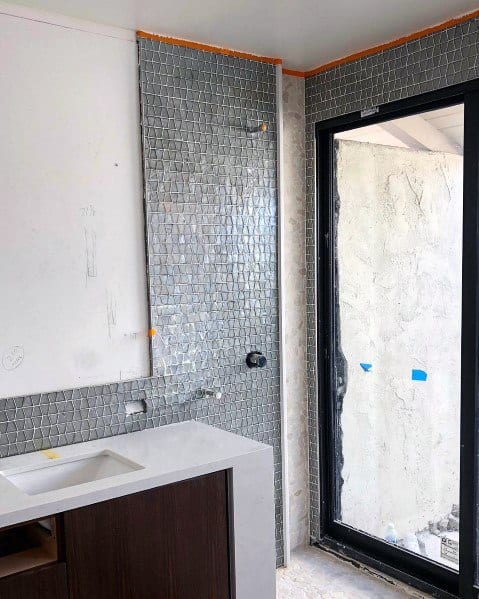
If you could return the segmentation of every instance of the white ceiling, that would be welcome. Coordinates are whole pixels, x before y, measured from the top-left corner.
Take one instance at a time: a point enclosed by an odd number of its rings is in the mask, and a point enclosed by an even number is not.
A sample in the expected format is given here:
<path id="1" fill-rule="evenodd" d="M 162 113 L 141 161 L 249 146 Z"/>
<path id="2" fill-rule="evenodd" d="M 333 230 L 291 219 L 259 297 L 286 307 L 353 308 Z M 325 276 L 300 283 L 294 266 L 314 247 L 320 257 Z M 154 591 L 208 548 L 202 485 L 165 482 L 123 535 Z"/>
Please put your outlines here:
<path id="1" fill-rule="evenodd" d="M 19 2 L 15 3 L 128 29 L 139 29 L 266 56 L 283 58 L 287 68 L 306 70 L 344 56 L 397 38 L 478 8 L 479 0 L 24 0 Z"/>

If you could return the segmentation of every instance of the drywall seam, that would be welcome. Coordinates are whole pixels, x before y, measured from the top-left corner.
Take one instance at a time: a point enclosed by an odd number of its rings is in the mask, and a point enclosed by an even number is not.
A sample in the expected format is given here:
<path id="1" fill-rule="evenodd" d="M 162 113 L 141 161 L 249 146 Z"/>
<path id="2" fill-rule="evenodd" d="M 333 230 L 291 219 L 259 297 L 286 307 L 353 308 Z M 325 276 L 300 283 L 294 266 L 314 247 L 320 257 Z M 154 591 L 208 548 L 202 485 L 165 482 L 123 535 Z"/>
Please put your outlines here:
<path id="1" fill-rule="evenodd" d="M 70 17 L 55 13 L 12 4 L 0 1 L 0 14 L 28 20 L 73 30 L 81 31 L 112 38 L 120 39 L 136 43 L 136 36 L 134 31 L 95 23 L 90 21 Z"/>

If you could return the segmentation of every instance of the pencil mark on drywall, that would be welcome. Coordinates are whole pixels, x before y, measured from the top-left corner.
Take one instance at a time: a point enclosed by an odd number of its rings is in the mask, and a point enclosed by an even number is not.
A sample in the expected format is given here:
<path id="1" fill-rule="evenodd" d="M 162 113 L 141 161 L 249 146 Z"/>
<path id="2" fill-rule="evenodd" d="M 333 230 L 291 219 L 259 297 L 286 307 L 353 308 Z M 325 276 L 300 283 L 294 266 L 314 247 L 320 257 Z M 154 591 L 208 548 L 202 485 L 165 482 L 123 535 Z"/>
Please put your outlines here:
<path id="1" fill-rule="evenodd" d="M 107 319 L 108 335 L 111 340 L 112 337 L 112 329 L 116 326 L 117 320 L 117 308 L 116 299 L 114 295 L 111 291 L 107 291 L 107 302 L 106 307 L 107 315 Z"/>
<path id="2" fill-rule="evenodd" d="M 138 333 L 136 332 L 130 332 L 128 333 L 124 333 L 123 336 L 126 339 L 132 340 L 136 340 L 138 336 Z"/>
<path id="3" fill-rule="evenodd" d="M 21 346 L 12 346 L 3 354 L 2 359 L 2 364 L 5 369 L 9 371 L 15 370 L 17 368 L 21 365 L 24 359 L 24 348 Z"/>
<path id="4" fill-rule="evenodd" d="M 82 217 L 94 217 L 96 213 L 96 209 L 95 209 L 94 205 L 90 204 L 88 205 L 80 208 L 80 213 Z"/>
<path id="5" fill-rule="evenodd" d="M 86 270 L 86 274 L 87 278 L 94 278 L 97 276 L 96 253 L 96 232 L 92 230 L 84 228 L 85 242 L 85 250 Z"/>

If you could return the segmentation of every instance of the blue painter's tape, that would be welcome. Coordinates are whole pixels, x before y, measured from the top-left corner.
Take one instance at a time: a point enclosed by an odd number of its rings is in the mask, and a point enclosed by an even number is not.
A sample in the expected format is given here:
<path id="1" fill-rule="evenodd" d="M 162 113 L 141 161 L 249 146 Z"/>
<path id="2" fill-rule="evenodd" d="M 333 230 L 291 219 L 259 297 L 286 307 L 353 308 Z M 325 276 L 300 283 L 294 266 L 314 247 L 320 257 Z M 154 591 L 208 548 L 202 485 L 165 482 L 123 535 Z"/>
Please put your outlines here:
<path id="1" fill-rule="evenodd" d="M 411 379 L 417 381 L 426 381 L 427 379 L 427 374 L 425 371 L 417 369 L 412 369 Z"/>
<path id="2" fill-rule="evenodd" d="M 372 368 L 372 364 L 366 363 L 360 363 L 361 368 L 366 372 L 370 372 Z"/>

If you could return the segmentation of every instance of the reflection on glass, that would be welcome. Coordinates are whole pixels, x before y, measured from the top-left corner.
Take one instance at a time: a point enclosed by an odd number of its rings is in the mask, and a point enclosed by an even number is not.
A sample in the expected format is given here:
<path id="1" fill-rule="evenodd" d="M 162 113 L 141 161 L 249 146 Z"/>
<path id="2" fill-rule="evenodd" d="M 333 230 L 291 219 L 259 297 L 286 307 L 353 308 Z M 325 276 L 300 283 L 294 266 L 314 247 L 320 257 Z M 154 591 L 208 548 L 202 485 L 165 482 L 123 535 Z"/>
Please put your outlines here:
<path id="1" fill-rule="evenodd" d="M 339 435 L 342 461 L 337 519 L 357 529 L 452 568 L 458 568 L 460 374 L 463 127 L 463 105 L 459 105 L 335 135 L 335 186 L 337 269 L 338 346 L 336 355 Z"/>

